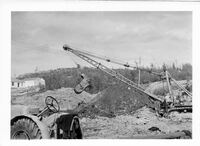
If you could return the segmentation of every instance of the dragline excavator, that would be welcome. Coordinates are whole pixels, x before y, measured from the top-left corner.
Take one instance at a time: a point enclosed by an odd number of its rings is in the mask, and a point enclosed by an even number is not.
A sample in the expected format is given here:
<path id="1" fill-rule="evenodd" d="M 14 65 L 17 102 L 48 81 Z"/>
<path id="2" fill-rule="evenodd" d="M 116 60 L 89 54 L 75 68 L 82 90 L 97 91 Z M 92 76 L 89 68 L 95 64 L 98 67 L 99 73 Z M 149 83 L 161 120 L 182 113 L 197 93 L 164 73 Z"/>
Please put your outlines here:
<path id="1" fill-rule="evenodd" d="M 172 82 L 174 82 L 177 87 L 185 93 L 192 99 L 192 93 L 187 90 L 174 79 L 172 77 L 165 67 L 163 68 L 163 72 L 160 73 L 154 72 L 151 70 L 144 69 L 142 68 L 136 67 L 127 63 L 122 63 L 118 61 L 109 59 L 93 53 L 88 52 L 75 49 L 67 45 L 64 45 L 63 48 L 64 50 L 72 53 L 93 66 L 108 74 L 126 84 L 130 87 L 131 87 L 136 91 L 142 94 L 148 95 L 150 103 L 148 105 L 152 108 L 156 110 L 160 115 L 166 115 L 170 112 L 173 111 L 177 111 L 192 112 L 192 106 L 191 104 L 185 105 L 187 104 L 177 104 L 181 102 L 175 102 L 175 98 L 172 91 L 171 86 Z M 169 96 L 173 100 L 169 101 L 164 97 L 161 97 L 153 94 L 147 91 L 140 85 L 125 77 L 116 71 L 109 68 L 97 61 L 91 58 L 95 58 L 103 60 L 108 62 L 117 64 L 129 68 L 139 69 L 139 70 L 148 72 L 154 75 L 160 76 L 161 80 L 166 80 L 169 92 Z"/>

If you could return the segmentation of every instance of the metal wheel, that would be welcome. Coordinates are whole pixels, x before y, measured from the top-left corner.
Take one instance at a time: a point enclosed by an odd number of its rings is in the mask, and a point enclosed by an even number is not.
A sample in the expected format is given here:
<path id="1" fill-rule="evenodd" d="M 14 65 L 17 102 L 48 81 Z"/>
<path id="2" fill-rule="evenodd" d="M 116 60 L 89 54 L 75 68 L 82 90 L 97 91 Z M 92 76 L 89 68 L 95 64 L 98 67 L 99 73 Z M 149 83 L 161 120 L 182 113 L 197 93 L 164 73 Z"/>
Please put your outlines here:
<path id="1" fill-rule="evenodd" d="M 70 133 L 70 138 L 73 139 L 82 139 L 82 134 L 79 122 L 77 119 L 75 119 L 72 127 L 72 131 Z"/>

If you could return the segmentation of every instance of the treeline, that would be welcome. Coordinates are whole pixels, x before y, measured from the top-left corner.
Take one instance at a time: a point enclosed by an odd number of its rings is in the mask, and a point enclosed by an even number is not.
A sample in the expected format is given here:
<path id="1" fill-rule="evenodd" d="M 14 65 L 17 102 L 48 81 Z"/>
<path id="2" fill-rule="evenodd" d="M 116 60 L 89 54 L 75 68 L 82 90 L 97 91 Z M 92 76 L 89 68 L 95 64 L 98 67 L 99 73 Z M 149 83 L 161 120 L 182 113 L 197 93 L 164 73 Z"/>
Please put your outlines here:
<path id="1" fill-rule="evenodd" d="M 88 76 L 91 80 L 92 87 L 90 91 L 92 93 L 96 93 L 105 89 L 109 86 L 112 85 L 122 82 L 105 73 L 98 69 L 85 67 L 86 68 L 79 69 L 81 68 L 60 68 L 55 70 L 43 71 L 44 72 L 31 73 L 18 76 L 18 79 L 30 78 L 37 77 L 42 78 L 45 80 L 46 86 L 46 90 L 51 90 L 58 89 L 62 87 L 75 87 L 81 80 L 80 74 L 83 73 Z M 192 79 L 192 65 L 190 64 L 183 64 L 181 69 L 177 69 L 174 64 L 172 66 L 168 67 L 167 68 L 167 69 L 176 80 L 188 80 Z M 115 71 L 121 74 L 131 80 L 137 83 L 138 81 L 138 70 L 124 69 L 115 69 Z M 143 84 L 147 84 L 151 82 L 159 81 L 160 79 L 159 77 L 151 74 L 147 72 L 141 71 L 140 78 L 140 83 Z M 151 69 L 147 67 L 143 69 L 151 70 L 155 72 L 162 72 L 163 68 L 156 68 L 152 67 Z"/>

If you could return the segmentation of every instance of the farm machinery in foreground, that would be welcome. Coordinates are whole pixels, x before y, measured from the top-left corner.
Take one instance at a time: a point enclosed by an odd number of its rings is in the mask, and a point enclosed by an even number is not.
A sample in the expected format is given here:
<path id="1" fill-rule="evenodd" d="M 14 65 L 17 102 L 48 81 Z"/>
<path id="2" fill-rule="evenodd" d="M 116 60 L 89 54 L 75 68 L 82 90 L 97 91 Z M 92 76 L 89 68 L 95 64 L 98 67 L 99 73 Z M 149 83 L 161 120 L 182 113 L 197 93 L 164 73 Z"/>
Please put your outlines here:
<path id="1" fill-rule="evenodd" d="M 126 84 L 133 89 L 138 92 L 142 94 L 144 94 L 148 96 L 150 101 L 149 106 L 154 109 L 155 109 L 158 114 L 164 116 L 168 115 L 170 112 L 175 111 L 192 112 L 192 93 L 187 90 L 173 78 L 172 77 L 168 71 L 167 70 L 165 65 L 163 68 L 163 72 L 159 73 L 155 72 L 154 71 L 136 67 L 128 64 L 129 63 L 124 63 L 104 57 L 95 54 L 90 52 L 74 49 L 68 46 L 69 45 L 64 45 L 63 48 L 64 50 L 72 53 L 93 66 L 108 74 Z M 154 75 L 159 76 L 161 80 L 166 81 L 169 92 L 169 96 L 164 97 L 155 95 L 147 91 L 140 85 L 125 77 L 119 73 L 114 70 L 107 67 L 99 62 L 98 62 L 91 58 L 94 58 L 102 60 L 103 60 L 107 62 L 113 63 L 124 66 L 124 67 L 137 69 L 148 72 Z M 180 96 L 178 100 L 173 93 L 171 85 L 173 81 L 180 91 L 181 89 L 183 93 L 187 95 L 187 96 L 190 100 L 190 102 L 185 103 L 181 102 L 182 100 Z M 80 82 L 80 85 L 83 90 L 89 85 L 84 81 L 82 86 Z"/>
<path id="2" fill-rule="evenodd" d="M 50 96 L 47 96 L 45 100 L 46 107 L 43 110 L 39 111 L 39 108 L 28 108 L 20 113 L 20 112 L 15 116 L 12 117 L 11 122 L 11 133 L 10 138 L 13 139 L 82 139 L 82 132 L 80 126 L 79 119 L 77 114 L 69 113 L 69 111 L 61 111 L 58 103 L 56 99 Z M 15 107 L 14 111 L 11 112 L 17 112 L 17 110 Z"/>

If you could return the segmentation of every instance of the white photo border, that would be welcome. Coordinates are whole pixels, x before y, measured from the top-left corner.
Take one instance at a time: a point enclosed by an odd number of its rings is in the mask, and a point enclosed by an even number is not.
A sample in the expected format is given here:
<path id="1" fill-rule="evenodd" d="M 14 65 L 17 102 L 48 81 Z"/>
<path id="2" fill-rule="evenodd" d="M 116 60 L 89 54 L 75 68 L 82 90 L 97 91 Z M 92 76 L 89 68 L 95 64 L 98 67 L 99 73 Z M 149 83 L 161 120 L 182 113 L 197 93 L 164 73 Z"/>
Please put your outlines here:
<path id="1" fill-rule="evenodd" d="M 183 145 L 181 146 L 190 145 L 200 145 L 200 96 L 199 92 L 200 74 L 200 67 L 199 63 L 200 61 L 199 57 L 200 51 L 200 4 L 196 2 L 164 2 L 137 2 L 125 1 L 127 2 L 119 1 L 108 1 L 96 1 L 98 2 L 90 1 L 49 1 L 45 0 L 39 1 L 22 1 L 9 1 L 0 3 L 0 38 L 1 42 L 0 44 L 1 50 L 0 54 L 1 72 L 1 82 L 0 87 L 1 91 L 0 104 L 1 109 L 0 110 L 1 118 L 0 131 L 0 146 L 15 145 L 15 146 L 28 145 L 64 145 L 88 145 L 152 145 L 160 145 L 164 146 L 175 145 Z M 24 141 L 20 141 L 10 140 L 10 106 L 11 102 L 10 97 L 11 64 L 11 11 L 192 11 L 193 17 L 193 46 L 192 50 L 193 78 L 193 130 L 192 132 L 193 136 L 192 140 L 115 140 L 60 140 Z"/>

